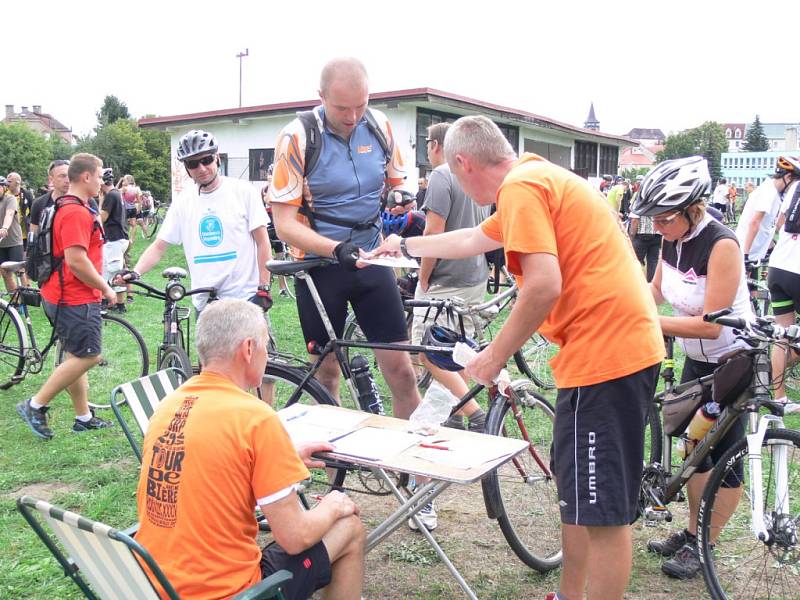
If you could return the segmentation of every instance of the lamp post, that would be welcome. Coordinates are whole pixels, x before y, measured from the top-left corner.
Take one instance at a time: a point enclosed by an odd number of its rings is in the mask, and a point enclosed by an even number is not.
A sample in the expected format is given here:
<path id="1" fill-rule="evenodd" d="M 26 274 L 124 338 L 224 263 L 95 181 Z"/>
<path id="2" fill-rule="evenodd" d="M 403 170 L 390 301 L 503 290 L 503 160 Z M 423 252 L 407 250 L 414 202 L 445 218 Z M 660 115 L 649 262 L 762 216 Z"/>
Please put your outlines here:
<path id="1" fill-rule="evenodd" d="M 236 55 L 239 60 L 239 107 L 242 107 L 242 58 L 249 56 L 249 49 L 246 48 L 245 52 L 241 52 Z"/>

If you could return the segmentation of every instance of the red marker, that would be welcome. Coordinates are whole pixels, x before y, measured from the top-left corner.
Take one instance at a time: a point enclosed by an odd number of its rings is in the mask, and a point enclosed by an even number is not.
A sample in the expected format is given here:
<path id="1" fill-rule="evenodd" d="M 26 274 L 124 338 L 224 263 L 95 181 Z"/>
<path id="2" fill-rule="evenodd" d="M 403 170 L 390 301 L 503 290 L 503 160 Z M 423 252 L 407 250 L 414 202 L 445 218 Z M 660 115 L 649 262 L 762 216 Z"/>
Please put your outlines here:
<path id="1" fill-rule="evenodd" d="M 421 443 L 420 446 L 422 448 L 433 449 L 450 451 L 451 449 L 447 447 L 433 444 L 429 444 Z"/>

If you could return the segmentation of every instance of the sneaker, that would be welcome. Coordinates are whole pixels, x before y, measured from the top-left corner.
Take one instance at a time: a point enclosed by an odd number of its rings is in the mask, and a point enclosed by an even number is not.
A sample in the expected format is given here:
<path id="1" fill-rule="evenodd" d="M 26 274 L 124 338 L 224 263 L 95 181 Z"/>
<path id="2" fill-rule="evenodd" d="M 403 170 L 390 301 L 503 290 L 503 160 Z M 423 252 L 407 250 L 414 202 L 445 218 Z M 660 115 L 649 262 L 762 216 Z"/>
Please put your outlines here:
<path id="1" fill-rule="evenodd" d="M 455 414 L 450 416 L 443 424 L 444 428 L 445 427 L 462 430 L 466 429 L 465 428 L 462 415 Z"/>
<path id="2" fill-rule="evenodd" d="M 430 531 L 434 530 L 438 526 L 437 515 L 433 501 L 427 504 L 418 512 L 417 516 L 427 530 Z M 419 530 L 414 519 L 408 519 L 408 526 L 411 530 L 415 531 Z"/>
<path id="3" fill-rule="evenodd" d="M 128 295 L 126 301 L 129 304 L 134 302 L 134 296 L 132 295 Z"/>
<path id="4" fill-rule="evenodd" d="M 91 410 L 92 417 L 89 421 L 85 422 L 75 419 L 72 429 L 73 432 L 82 432 L 92 430 L 107 428 L 113 426 L 113 422 L 101 419 L 95 416 L 94 411 Z"/>
<path id="5" fill-rule="evenodd" d="M 672 558 L 662 564 L 662 572 L 671 577 L 683 580 L 694 578 L 700 572 L 701 567 L 696 541 L 686 544 L 679 549 Z"/>
<path id="6" fill-rule="evenodd" d="M 289 297 L 289 293 L 287 289 L 281 289 L 279 292 L 279 296 L 284 297 Z"/>
<path id="7" fill-rule="evenodd" d="M 485 425 L 486 417 L 485 413 L 481 412 L 478 416 L 468 418 L 467 429 L 471 432 L 483 433 L 485 430 Z"/>
<path id="8" fill-rule="evenodd" d="M 16 405 L 17 412 L 20 416 L 29 426 L 36 435 L 46 440 L 50 440 L 54 435 L 49 426 L 49 420 L 47 414 L 49 407 L 45 406 L 39 409 L 32 408 L 30 404 L 31 400 L 30 398 Z"/>
<path id="9" fill-rule="evenodd" d="M 650 540 L 647 545 L 648 550 L 664 557 L 671 557 L 687 543 L 696 543 L 696 537 L 690 533 L 685 529 L 674 533 L 665 540 Z"/>

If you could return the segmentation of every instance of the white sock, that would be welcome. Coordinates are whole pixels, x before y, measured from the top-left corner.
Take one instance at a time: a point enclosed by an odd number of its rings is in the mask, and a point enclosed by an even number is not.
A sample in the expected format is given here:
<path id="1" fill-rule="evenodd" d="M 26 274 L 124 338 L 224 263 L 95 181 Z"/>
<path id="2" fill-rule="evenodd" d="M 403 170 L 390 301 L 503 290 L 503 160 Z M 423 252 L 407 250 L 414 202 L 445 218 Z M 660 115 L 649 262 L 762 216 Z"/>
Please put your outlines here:
<path id="1" fill-rule="evenodd" d="M 775 399 L 775 402 L 781 404 L 787 404 L 788 402 L 788 398 L 787 396 L 783 396 L 783 397 Z"/>
<path id="2" fill-rule="evenodd" d="M 76 415 L 77 420 L 85 423 L 91 420 L 92 416 L 91 411 L 90 413 L 83 415 Z"/>
<path id="3" fill-rule="evenodd" d="M 30 403 L 31 408 L 32 408 L 36 410 L 42 409 L 44 405 L 39 404 L 36 400 L 35 397 L 32 397 Z"/>

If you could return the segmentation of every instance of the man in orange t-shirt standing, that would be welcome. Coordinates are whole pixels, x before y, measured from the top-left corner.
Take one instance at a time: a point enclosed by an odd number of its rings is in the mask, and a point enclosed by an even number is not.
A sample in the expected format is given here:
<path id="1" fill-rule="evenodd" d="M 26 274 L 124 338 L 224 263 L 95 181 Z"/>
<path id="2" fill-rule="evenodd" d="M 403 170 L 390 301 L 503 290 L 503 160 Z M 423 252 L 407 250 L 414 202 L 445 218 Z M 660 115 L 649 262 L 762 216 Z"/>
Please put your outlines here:
<path id="1" fill-rule="evenodd" d="M 510 358 L 537 330 L 561 347 L 552 364 L 558 391 L 554 437 L 553 460 L 561 512 L 564 558 L 560 589 L 553 597 L 570 600 L 581 599 L 588 584 L 588 598 L 622 598 L 630 575 L 632 555 L 631 523 L 635 520 L 644 453 L 644 428 L 664 348 L 654 303 L 630 245 L 606 200 L 585 180 L 531 153 L 518 158 L 496 125 L 483 116 L 463 117 L 449 128 L 445 141 L 446 160 L 466 193 L 481 206 L 497 202 L 497 212 L 479 226 L 438 235 L 403 239 L 391 235 L 373 254 L 459 259 L 504 247 L 508 267 L 519 283 L 520 294 L 500 333 L 466 367 L 466 372 L 482 384 L 493 381 Z"/>

